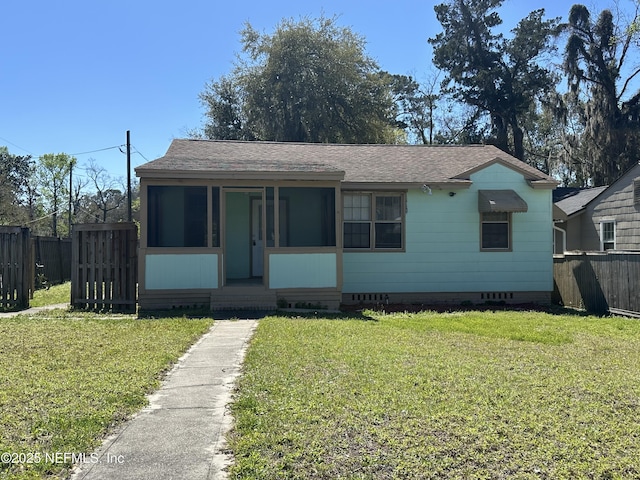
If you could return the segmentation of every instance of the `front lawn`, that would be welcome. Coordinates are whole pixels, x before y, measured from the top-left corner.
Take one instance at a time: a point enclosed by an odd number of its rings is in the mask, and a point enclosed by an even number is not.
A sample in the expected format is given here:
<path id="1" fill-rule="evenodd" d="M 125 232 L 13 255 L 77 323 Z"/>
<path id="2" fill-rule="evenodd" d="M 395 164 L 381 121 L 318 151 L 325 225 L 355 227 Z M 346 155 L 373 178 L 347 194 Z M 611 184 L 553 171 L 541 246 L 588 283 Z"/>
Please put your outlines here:
<path id="1" fill-rule="evenodd" d="M 229 478 L 278 479 L 379 478 L 568 479 L 617 479 L 640 478 L 640 321 L 616 318 L 609 319 L 524 312 L 476 312 L 379 315 L 369 312 L 371 319 L 344 320 L 272 318 L 262 319 L 248 352 L 233 408 L 236 424 L 228 439 L 236 461 Z"/>
<path id="2" fill-rule="evenodd" d="M 85 313 L 72 313 L 59 310 L 32 316 L 20 316 L 0 320 L 0 461 L 0 479 L 64 478 L 70 468 L 72 455 L 90 454 L 114 425 L 125 420 L 146 404 L 146 394 L 157 388 L 162 374 L 211 326 L 211 320 L 189 320 L 182 318 L 154 320 L 139 320 L 134 315 L 112 318 Z"/>

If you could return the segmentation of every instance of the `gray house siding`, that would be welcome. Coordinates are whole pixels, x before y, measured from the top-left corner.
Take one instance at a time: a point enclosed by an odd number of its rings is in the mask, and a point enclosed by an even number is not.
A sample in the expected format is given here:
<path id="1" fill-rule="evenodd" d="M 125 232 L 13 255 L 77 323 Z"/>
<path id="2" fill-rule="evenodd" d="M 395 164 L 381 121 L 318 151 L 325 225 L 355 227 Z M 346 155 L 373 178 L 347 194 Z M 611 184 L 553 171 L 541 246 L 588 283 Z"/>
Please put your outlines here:
<path id="1" fill-rule="evenodd" d="M 566 240 L 567 244 L 567 251 L 580 250 L 582 247 L 582 243 L 581 236 L 582 238 L 581 225 L 583 216 L 579 216 L 576 218 L 570 218 L 563 227 L 567 232 L 567 236 Z"/>
<path id="2" fill-rule="evenodd" d="M 634 179 L 640 178 L 640 165 L 637 165 L 587 205 L 585 213 L 582 217 L 582 250 L 601 250 L 601 222 L 614 222 L 615 228 L 615 250 L 640 250 L 640 204 L 634 200 Z"/>
<path id="3" fill-rule="evenodd" d="M 555 226 L 559 228 L 564 234 L 558 230 L 554 230 L 554 254 L 561 254 L 565 251 L 575 251 L 582 250 L 582 237 L 581 233 L 583 217 L 580 213 L 563 221 L 557 220 L 555 222 Z"/>

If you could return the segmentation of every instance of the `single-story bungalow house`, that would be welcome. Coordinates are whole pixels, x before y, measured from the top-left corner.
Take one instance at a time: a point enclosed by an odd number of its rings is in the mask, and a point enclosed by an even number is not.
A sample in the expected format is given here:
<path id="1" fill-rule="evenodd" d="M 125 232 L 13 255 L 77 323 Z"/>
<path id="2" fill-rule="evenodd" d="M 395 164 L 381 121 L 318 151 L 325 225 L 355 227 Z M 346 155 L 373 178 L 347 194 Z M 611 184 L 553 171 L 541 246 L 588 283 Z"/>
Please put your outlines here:
<path id="1" fill-rule="evenodd" d="M 140 179 L 141 221 L 139 268 L 139 303 L 141 310 L 205 304 L 213 309 L 295 307 L 336 308 L 341 304 L 378 303 L 504 302 L 511 303 L 535 302 L 548 303 L 553 289 L 552 192 L 558 182 L 493 146 L 345 145 L 175 139 L 164 156 L 134 169 Z"/>

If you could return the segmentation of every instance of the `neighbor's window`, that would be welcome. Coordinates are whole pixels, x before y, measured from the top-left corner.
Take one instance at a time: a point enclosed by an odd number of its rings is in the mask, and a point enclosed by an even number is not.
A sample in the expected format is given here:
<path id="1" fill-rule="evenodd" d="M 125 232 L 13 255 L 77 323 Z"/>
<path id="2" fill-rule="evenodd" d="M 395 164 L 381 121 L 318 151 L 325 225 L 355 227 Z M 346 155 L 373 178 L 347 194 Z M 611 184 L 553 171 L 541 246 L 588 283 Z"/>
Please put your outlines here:
<path id="1" fill-rule="evenodd" d="M 639 206 L 640 206 L 640 177 L 633 180 L 633 191 L 634 205 Z"/>
<path id="2" fill-rule="evenodd" d="M 510 233 L 511 231 L 511 213 L 505 212 L 485 212 L 481 214 L 481 250 L 511 250 L 511 245 Z"/>
<path id="3" fill-rule="evenodd" d="M 207 247 L 207 221 L 208 213 L 207 186 L 148 186 L 148 236 L 147 243 L 149 247 Z"/>
<path id="4" fill-rule="evenodd" d="M 403 245 L 403 194 L 375 193 L 344 193 L 343 198 L 343 241 L 345 249 L 401 249 Z"/>
<path id="5" fill-rule="evenodd" d="M 601 250 L 611 250 L 615 249 L 615 221 L 604 221 L 600 223 L 600 240 Z"/>

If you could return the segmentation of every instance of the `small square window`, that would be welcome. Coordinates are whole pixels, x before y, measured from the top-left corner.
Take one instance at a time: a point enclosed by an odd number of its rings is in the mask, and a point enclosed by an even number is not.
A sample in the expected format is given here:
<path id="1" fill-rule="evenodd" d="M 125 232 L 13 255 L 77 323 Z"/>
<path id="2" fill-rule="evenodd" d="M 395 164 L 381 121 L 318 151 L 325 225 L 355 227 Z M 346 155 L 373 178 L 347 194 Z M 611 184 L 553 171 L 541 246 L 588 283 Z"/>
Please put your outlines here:
<path id="1" fill-rule="evenodd" d="M 370 248 L 370 223 L 344 223 L 344 248 Z"/>
<path id="2" fill-rule="evenodd" d="M 375 223 L 375 248 L 390 249 L 397 249 L 402 248 L 402 237 L 401 232 L 402 228 L 400 223 Z"/>
<path id="3" fill-rule="evenodd" d="M 481 250 L 508 250 L 511 248 L 510 239 L 510 232 L 511 228 L 510 223 L 512 214 L 504 212 L 487 212 L 482 214 L 481 225 Z"/>
<path id="4" fill-rule="evenodd" d="M 344 221 L 367 221 L 371 220 L 371 195 L 355 194 L 344 195 Z"/>
<path id="5" fill-rule="evenodd" d="M 401 196 L 384 196 L 382 197 L 376 197 L 376 221 L 401 221 Z"/>

